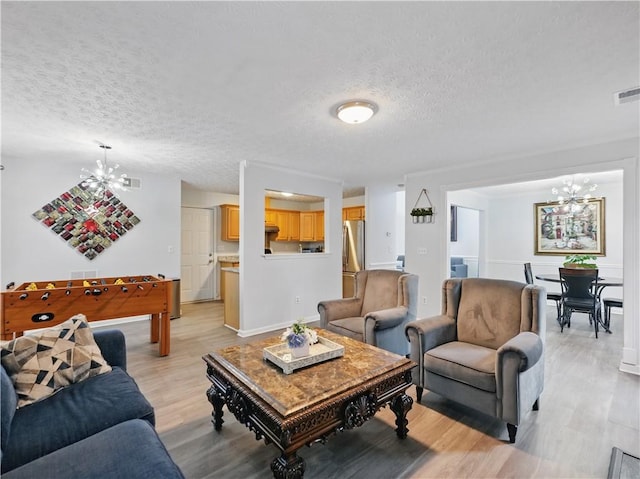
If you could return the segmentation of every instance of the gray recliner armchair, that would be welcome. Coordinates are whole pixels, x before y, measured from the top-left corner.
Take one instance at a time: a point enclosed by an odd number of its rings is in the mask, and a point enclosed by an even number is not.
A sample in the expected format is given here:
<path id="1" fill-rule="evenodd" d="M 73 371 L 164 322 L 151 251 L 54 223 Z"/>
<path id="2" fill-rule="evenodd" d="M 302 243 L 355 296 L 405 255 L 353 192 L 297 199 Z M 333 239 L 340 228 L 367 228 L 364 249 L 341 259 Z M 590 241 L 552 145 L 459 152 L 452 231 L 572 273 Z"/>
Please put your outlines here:
<path id="1" fill-rule="evenodd" d="M 331 331 L 404 356 L 408 353 L 408 344 L 404 331 L 405 324 L 416 319 L 418 287 L 418 276 L 393 270 L 365 270 L 356 273 L 354 298 L 350 298 L 322 301 L 317 305 L 320 316 L 320 326 Z"/>
<path id="2" fill-rule="evenodd" d="M 538 410 L 538 401 L 544 385 L 544 348 L 546 305 L 546 291 L 543 287 L 504 280 L 477 278 L 444 280 L 442 294 L 442 314 L 408 323 L 405 329 L 410 343 L 410 358 L 419 365 L 412 372 L 413 382 L 417 387 L 417 399 L 420 403 L 424 388 L 506 422 L 510 441 L 514 444 L 518 426 L 525 412 L 531 408 Z"/>

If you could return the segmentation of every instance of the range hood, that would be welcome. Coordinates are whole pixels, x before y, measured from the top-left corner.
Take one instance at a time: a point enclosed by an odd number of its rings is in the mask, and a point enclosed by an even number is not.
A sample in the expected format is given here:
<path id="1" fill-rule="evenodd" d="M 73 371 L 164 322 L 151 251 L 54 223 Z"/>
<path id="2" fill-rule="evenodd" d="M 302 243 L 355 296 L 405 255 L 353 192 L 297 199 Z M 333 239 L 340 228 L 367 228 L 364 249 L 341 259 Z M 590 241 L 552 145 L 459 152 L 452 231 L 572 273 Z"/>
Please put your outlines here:
<path id="1" fill-rule="evenodd" d="M 279 228 L 276 224 L 272 223 L 269 223 L 265 222 L 265 233 L 277 233 L 279 232 Z"/>

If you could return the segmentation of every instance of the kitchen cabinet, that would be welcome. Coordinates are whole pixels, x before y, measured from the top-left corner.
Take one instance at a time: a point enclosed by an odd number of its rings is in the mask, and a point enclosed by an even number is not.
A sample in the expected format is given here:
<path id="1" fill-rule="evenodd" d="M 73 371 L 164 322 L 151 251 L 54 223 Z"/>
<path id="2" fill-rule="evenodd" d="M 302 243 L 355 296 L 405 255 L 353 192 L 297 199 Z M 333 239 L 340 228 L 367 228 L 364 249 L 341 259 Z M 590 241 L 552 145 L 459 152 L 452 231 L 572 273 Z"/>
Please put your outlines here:
<path id="1" fill-rule="evenodd" d="M 365 220 L 365 206 L 357 206 L 355 207 L 347 207 L 343 208 L 343 221 L 350 220 Z"/>
<path id="2" fill-rule="evenodd" d="M 275 241 L 296 241 L 300 239 L 300 211 L 278 210 L 273 210 L 275 213 L 275 223 L 279 228 L 280 230 Z"/>
<path id="3" fill-rule="evenodd" d="M 239 241 L 240 235 L 240 213 L 239 206 L 235 205 L 226 205 L 220 205 L 221 213 L 221 239 L 224 241 Z"/>
<path id="4" fill-rule="evenodd" d="M 221 272 L 227 287 L 226 298 L 224 302 L 224 324 L 229 327 L 235 330 L 239 330 L 239 273 L 237 269 L 233 268 L 224 268 Z"/>
<path id="5" fill-rule="evenodd" d="M 315 221 L 315 216 L 314 212 L 300 212 L 300 236 L 299 234 L 300 241 L 314 241 Z"/>
<path id="6" fill-rule="evenodd" d="M 310 211 L 308 212 L 304 211 L 300 213 L 300 241 L 324 241 L 324 211 Z"/>
<path id="7" fill-rule="evenodd" d="M 276 214 L 276 210 L 269 209 L 265 209 L 265 223 L 276 224 L 277 220 Z"/>
<path id="8" fill-rule="evenodd" d="M 290 212 L 289 217 L 289 239 L 293 241 L 299 240 L 300 230 L 300 212 Z"/>
<path id="9" fill-rule="evenodd" d="M 314 241 L 324 241 L 324 211 L 315 211 L 315 224 L 314 237 Z"/>
<path id="10" fill-rule="evenodd" d="M 223 271 L 223 268 L 239 268 L 239 262 L 233 261 L 219 261 L 221 273 L 220 276 L 220 285 L 219 289 L 220 291 L 220 299 L 224 301 L 225 300 L 226 286 L 226 276 Z"/>

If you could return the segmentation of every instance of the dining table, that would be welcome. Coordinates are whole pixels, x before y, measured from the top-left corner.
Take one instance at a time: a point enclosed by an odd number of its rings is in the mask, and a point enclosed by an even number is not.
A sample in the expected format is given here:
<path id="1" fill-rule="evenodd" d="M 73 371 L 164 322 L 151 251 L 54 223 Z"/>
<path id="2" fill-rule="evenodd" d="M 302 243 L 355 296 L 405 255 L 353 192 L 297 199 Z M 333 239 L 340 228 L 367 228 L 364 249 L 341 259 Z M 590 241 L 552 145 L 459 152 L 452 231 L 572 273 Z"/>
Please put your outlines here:
<path id="1" fill-rule="evenodd" d="M 602 296 L 602 291 L 607 287 L 623 287 L 623 278 L 613 277 L 600 277 L 599 275 L 595 293 L 597 300 L 601 302 Z M 535 278 L 542 281 L 546 281 L 556 283 L 562 283 L 559 273 L 551 273 L 549 274 L 541 274 L 535 275 Z M 599 324 L 604 328 L 606 332 L 611 333 L 609 325 L 598 319 Z"/>

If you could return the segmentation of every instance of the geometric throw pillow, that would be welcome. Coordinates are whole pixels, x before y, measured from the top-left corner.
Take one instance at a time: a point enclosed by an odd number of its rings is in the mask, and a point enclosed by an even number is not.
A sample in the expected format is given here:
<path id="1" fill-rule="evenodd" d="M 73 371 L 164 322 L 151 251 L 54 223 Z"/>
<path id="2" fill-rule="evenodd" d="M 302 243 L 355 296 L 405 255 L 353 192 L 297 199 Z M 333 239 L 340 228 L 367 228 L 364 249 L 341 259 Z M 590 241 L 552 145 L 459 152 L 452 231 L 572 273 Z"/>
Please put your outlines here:
<path id="1" fill-rule="evenodd" d="M 18 395 L 18 408 L 46 398 L 65 387 L 91 377 L 111 371 L 94 339 L 93 335 L 85 316 L 80 314 L 56 326 L 31 335 L 22 336 L 10 341 L 1 342 L 1 363 L 11 378 Z"/>

